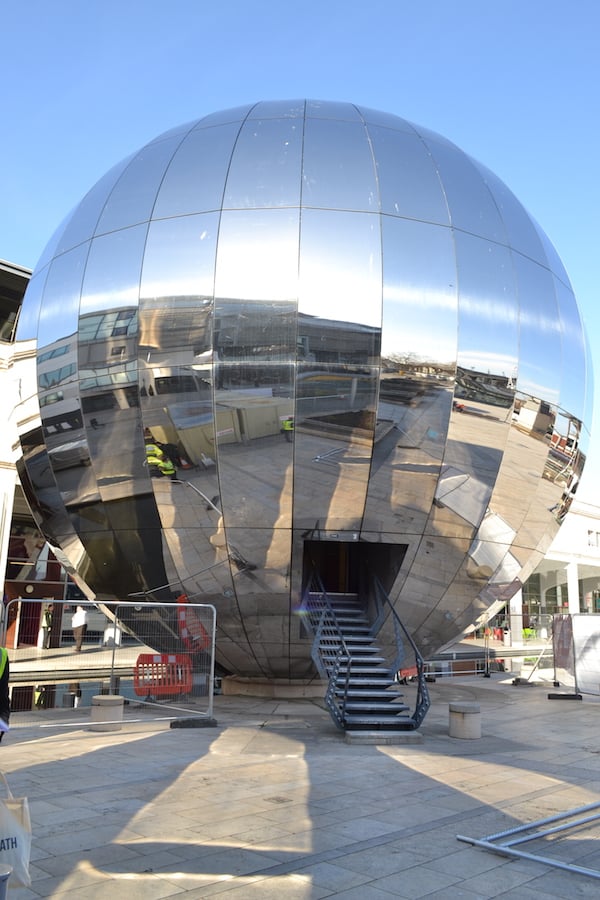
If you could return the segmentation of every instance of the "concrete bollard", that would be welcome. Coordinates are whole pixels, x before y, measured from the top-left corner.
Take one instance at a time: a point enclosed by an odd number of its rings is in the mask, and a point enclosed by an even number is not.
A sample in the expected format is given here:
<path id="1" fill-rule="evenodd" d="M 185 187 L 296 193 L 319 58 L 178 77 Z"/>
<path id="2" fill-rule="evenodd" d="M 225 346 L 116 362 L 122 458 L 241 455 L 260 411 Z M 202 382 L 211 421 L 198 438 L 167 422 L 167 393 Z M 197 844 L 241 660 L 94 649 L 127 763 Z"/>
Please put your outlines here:
<path id="1" fill-rule="evenodd" d="M 472 702 L 454 702 L 449 704 L 449 736 L 454 738 L 465 739 L 477 739 L 481 737 L 481 723 L 480 704 Z"/>
<path id="2" fill-rule="evenodd" d="M 120 695 L 93 695 L 91 703 L 91 722 L 89 730 L 96 731 L 115 731 L 120 730 L 122 726 L 124 702 L 124 697 Z"/>

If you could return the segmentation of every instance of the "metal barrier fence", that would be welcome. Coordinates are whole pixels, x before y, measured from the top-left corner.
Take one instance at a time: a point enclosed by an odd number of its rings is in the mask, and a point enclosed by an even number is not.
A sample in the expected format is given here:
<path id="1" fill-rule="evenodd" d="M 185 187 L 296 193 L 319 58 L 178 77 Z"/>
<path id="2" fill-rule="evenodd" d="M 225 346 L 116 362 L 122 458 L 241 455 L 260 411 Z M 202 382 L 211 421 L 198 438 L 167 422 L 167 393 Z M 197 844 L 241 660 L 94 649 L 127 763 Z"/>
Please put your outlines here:
<path id="1" fill-rule="evenodd" d="M 553 627 L 553 636 L 555 667 L 555 685 L 567 688 L 575 694 L 600 695 L 600 614 L 566 614 L 555 616 Z"/>
<path id="2" fill-rule="evenodd" d="M 2 641 L 9 654 L 12 722 L 18 724 L 18 713 L 44 709 L 84 709 L 93 706 L 98 694 L 122 696 L 126 715 L 167 718 L 212 717 L 213 708 L 216 613 L 214 606 L 190 602 L 183 594 L 173 603 L 163 603 L 126 601 L 110 604 L 19 599 L 11 601 L 4 607 L 1 628 Z"/>

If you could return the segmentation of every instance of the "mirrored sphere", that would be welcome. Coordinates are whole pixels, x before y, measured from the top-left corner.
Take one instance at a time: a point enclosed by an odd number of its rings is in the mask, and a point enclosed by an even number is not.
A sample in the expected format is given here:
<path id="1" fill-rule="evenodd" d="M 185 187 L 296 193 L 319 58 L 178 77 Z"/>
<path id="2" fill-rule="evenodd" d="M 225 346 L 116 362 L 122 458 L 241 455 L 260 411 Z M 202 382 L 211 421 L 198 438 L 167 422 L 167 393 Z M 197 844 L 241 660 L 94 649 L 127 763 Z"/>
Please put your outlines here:
<path id="1" fill-rule="evenodd" d="M 441 136 L 390 114 L 346 103 L 294 100 L 264 102 L 215 113 L 164 133 L 106 173 L 58 228 L 34 271 L 21 314 L 17 340 L 36 342 L 36 397 L 21 398 L 19 473 L 37 521 L 71 570 L 103 602 L 134 597 L 173 601 L 181 594 L 217 606 L 217 659 L 224 670 L 250 676 L 305 678 L 314 674 L 310 639 L 301 616 L 302 598 L 316 572 L 327 592 L 369 595 L 376 577 L 426 657 L 510 600 L 541 559 L 571 502 L 585 459 L 592 397 L 583 327 L 568 277 L 546 235 L 497 176 Z"/>

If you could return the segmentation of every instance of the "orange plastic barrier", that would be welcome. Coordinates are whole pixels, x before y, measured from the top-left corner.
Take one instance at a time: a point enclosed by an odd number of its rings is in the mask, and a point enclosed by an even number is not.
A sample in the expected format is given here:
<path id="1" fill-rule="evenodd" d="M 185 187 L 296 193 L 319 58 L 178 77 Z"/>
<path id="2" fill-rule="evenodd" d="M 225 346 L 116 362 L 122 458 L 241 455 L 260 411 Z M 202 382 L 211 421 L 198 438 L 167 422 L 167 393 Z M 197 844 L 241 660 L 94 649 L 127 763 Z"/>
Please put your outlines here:
<path id="1" fill-rule="evenodd" d="M 134 668 L 133 679 L 134 692 L 139 696 L 160 696 L 190 693 L 192 688 L 192 666 L 191 661 L 187 656 L 179 654 L 139 654 Z"/>
<path id="2" fill-rule="evenodd" d="M 178 608 L 178 624 L 180 637 L 186 649 L 194 651 L 198 651 L 208 650 L 211 645 L 210 635 L 200 620 L 197 611 L 191 606 L 186 606 L 188 599 L 187 595 L 182 594 L 177 598 Z"/>
<path id="3" fill-rule="evenodd" d="M 418 674 L 418 670 L 416 666 L 412 667 L 406 668 L 399 670 L 399 677 L 401 680 L 405 679 L 416 678 Z"/>

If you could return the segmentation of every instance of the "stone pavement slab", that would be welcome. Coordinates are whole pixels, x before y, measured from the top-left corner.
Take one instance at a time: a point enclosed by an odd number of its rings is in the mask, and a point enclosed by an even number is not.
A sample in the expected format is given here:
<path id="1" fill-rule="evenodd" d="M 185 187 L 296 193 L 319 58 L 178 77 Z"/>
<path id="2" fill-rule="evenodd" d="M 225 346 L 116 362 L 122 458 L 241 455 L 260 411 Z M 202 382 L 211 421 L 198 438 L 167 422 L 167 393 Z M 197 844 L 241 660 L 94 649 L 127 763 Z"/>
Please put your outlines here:
<path id="1" fill-rule="evenodd" d="M 88 900 L 182 897 L 285 898 L 473 898 L 596 897 L 600 881 L 528 859 L 511 860 L 458 840 L 457 835 L 479 838 L 600 800 L 600 698 L 588 697 L 577 703 L 548 700 L 544 686 L 522 689 L 500 675 L 489 679 L 474 676 L 431 683 L 432 706 L 417 744 L 348 744 L 319 701 L 216 696 L 214 706 L 215 728 L 171 729 L 167 720 L 126 713 L 120 731 L 90 732 L 84 710 L 51 710 L 13 715 L 13 726 L 0 747 L 0 765 L 15 796 L 28 795 L 33 820 L 32 887 L 10 890 L 10 900 L 46 897 Z M 536 850 L 559 860 L 600 868 L 598 824 L 536 845 Z M 457 701 L 479 702 L 482 712 L 482 737 L 471 741 L 448 736 L 448 706 Z"/>

